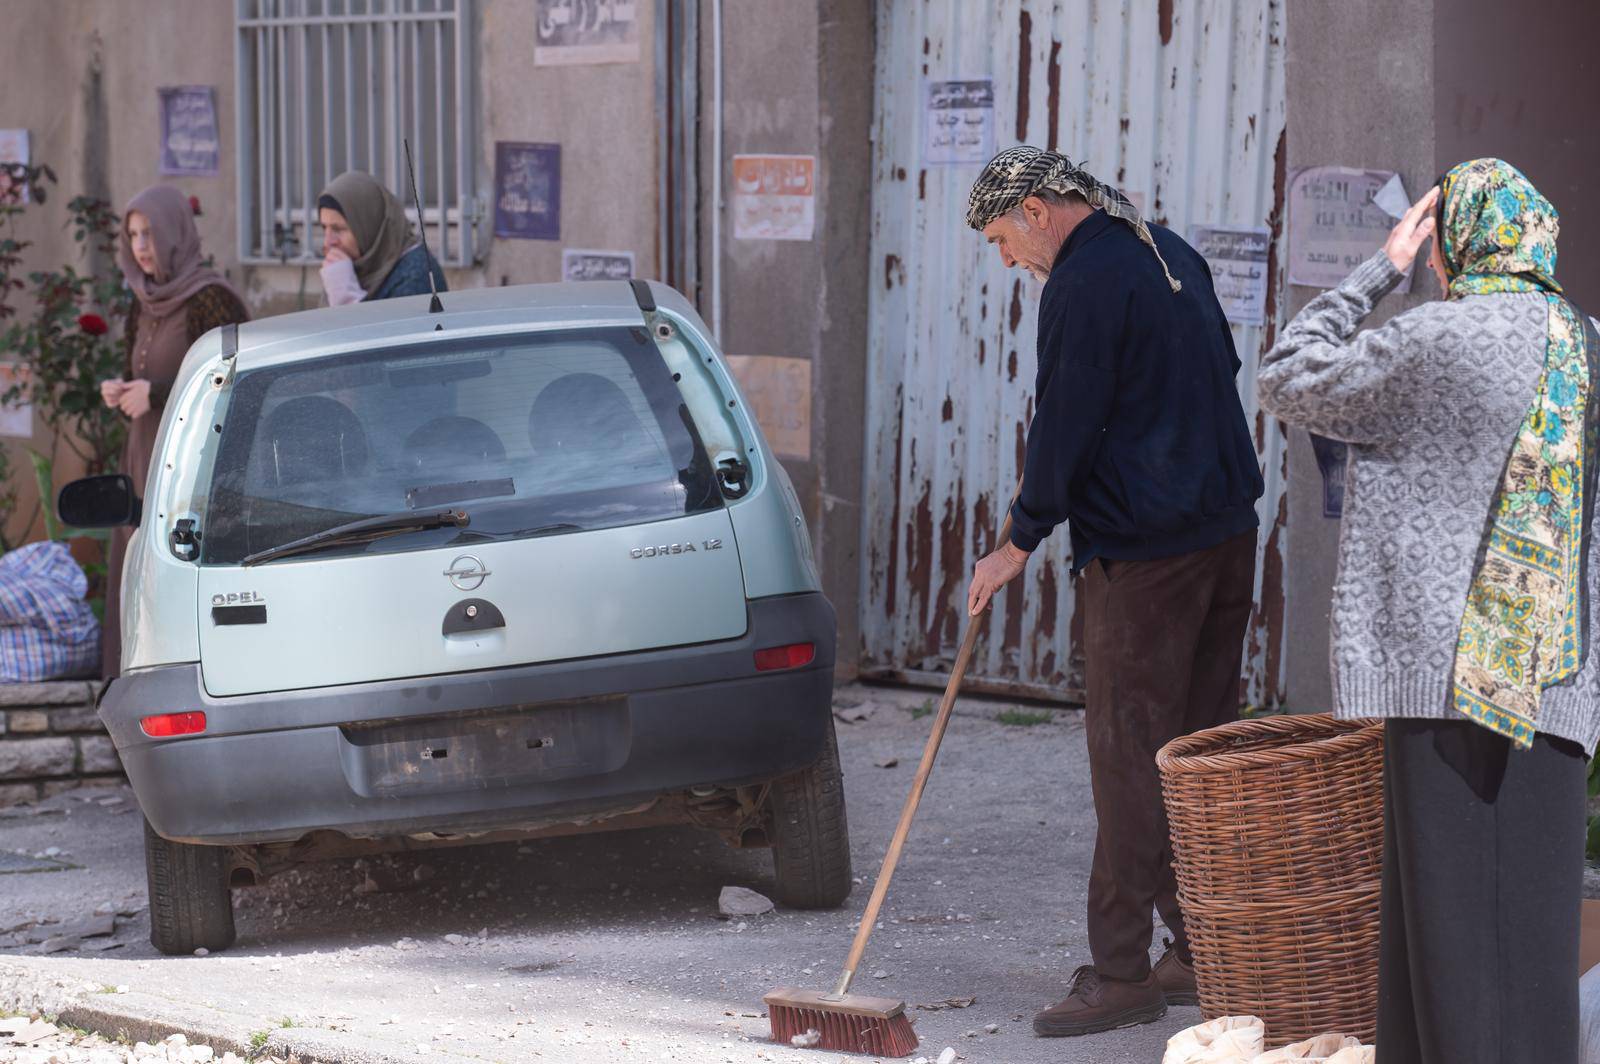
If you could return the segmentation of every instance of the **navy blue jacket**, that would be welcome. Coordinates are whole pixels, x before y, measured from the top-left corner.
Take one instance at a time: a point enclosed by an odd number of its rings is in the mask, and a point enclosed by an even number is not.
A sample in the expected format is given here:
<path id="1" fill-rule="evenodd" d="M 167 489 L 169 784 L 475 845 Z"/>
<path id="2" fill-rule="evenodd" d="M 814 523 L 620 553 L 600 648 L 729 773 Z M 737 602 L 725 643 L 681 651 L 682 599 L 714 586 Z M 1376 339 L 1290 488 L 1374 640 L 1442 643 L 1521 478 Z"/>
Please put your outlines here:
<path id="1" fill-rule="evenodd" d="M 1022 494 L 1013 509 L 1012 544 L 1030 552 L 1061 522 L 1070 522 L 1074 571 L 1098 556 L 1116 560 L 1146 560 L 1206 549 L 1258 526 L 1254 503 L 1263 494 L 1263 481 L 1234 379 L 1241 366 L 1205 260 L 1181 238 L 1159 225 L 1148 226 L 1182 292 L 1172 293 L 1156 258 L 1127 224 L 1096 211 L 1073 230 L 1055 261 L 1041 298 L 1038 322 L 1036 410 L 1028 432 Z"/>
<path id="2" fill-rule="evenodd" d="M 432 255 L 420 244 L 414 245 L 399 258 L 386 277 L 363 301 L 372 301 L 405 296 L 430 294 L 428 275 L 432 272 L 438 292 L 446 292 L 447 287 L 443 271 Z"/>

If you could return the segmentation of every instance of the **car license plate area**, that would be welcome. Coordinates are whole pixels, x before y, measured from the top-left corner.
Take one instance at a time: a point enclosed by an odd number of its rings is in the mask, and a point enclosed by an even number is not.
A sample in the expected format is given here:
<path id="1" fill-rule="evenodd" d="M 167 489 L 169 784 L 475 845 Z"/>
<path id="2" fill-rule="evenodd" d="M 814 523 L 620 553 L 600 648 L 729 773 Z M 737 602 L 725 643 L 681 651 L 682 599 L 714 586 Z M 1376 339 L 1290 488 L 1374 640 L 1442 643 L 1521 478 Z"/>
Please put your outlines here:
<path id="1" fill-rule="evenodd" d="M 347 775 L 357 793 L 371 797 L 405 794 L 427 794 L 501 788 L 615 771 L 627 761 L 631 739 L 627 703 L 622 698 L 498 711 L 489 716 L 437 718 L 342 728 Z"/>

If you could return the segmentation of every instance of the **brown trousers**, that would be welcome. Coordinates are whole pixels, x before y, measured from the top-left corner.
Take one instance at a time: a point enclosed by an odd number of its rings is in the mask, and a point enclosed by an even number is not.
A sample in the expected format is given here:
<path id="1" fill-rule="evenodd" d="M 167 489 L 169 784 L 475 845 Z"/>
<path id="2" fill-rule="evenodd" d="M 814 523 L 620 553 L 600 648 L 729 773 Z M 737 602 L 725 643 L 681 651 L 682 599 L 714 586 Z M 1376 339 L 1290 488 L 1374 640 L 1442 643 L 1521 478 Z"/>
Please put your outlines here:
<path id="1" fill-rule="evenodd" d="M 1093 561 L 1085 569 L 1086 733 L 1098 829 L 1088 894 L 1088 935 L 1092 959 L 1100 975 L 1137 982 L 1148 976 L 1154 906 L 1173 933 L 1180 958 L 1189 959 L 1155 754 L 1170 739 L 1238 718 L 1243 637 L 1252 610 L 1256 532 L 1252 531 L 1205 550 L 1151 561 Z"/>

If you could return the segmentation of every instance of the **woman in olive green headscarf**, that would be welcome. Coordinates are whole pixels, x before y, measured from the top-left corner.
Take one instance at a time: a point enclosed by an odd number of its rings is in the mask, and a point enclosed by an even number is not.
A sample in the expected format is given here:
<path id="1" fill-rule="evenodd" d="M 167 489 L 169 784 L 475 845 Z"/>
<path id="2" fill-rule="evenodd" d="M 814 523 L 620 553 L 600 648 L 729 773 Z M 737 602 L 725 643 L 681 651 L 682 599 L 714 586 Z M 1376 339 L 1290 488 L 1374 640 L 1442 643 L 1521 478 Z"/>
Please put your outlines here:
<path id="1" fill-rule="evenodd" d="M 324 232 L 324 261 L 321 274 L 330 305 L 337 306 L 355 302 L 430 293 L 429 273 L 438 291 L 445 291 L 447 287 L 438 263 L 417 238 L 397 197 L 370 174 L 351 170 L 334 179 L 318 198 L 319 220 Z"/>
<path id="2" fill-rule="evenodd" d="M 1334 701 L 1340 717 L 1385 717 L 1385 827 L 1378 991 L 1377 1059 L 1384 1064 L 1578 1060 L 1577 950 L 1583 862 L 1586 760 L 1600 739 L 1600 558 L 1593 535 L 1600 337 L 1555 281 L 1558 212 L 1517 169 L 1498 159 L 1479 159 L 1456 166 L 1401 220 L 1382 251 L 1295 317 L 1258 372 L 1262 406 L 1287 421 L 1351 445 L 1332 617 Z M 1446 295 L 1359 333 L 1363 320 L 1398 283 L 1431 235 L 1429 262 Z"/>

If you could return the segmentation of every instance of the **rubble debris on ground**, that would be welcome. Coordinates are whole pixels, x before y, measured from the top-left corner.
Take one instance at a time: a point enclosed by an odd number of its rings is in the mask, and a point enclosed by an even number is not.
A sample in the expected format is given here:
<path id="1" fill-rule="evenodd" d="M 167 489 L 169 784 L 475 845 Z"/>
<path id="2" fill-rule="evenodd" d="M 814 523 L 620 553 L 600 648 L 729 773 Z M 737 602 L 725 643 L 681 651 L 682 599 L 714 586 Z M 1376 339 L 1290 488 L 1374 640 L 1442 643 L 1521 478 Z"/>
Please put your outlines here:
<path id="1" fill-rule="evenodd" d="M 155 1043 L 138 1042 L 131 1044 L 110 1041 L 98 1035 L 58 1025 L 35 1016 L 0 1017 L 0 1058 L 15 1064 L 247 1064 L 247 1060 L 232 1052 L 217 1053 L 210 1045 L 191 1044 L 181 1032 Z M 248 1064 L 286 1064 L 285 1058 L 266 1054 L 250 1054 Z"/>
<path id="2" fill-rule="evenodd" d="M 719 896 L 719 913 L 726 918 L 757 916 L 772 912 L 776 906 L 771 899 L 755 891 L 740 886 L 723 886 Z"/>

